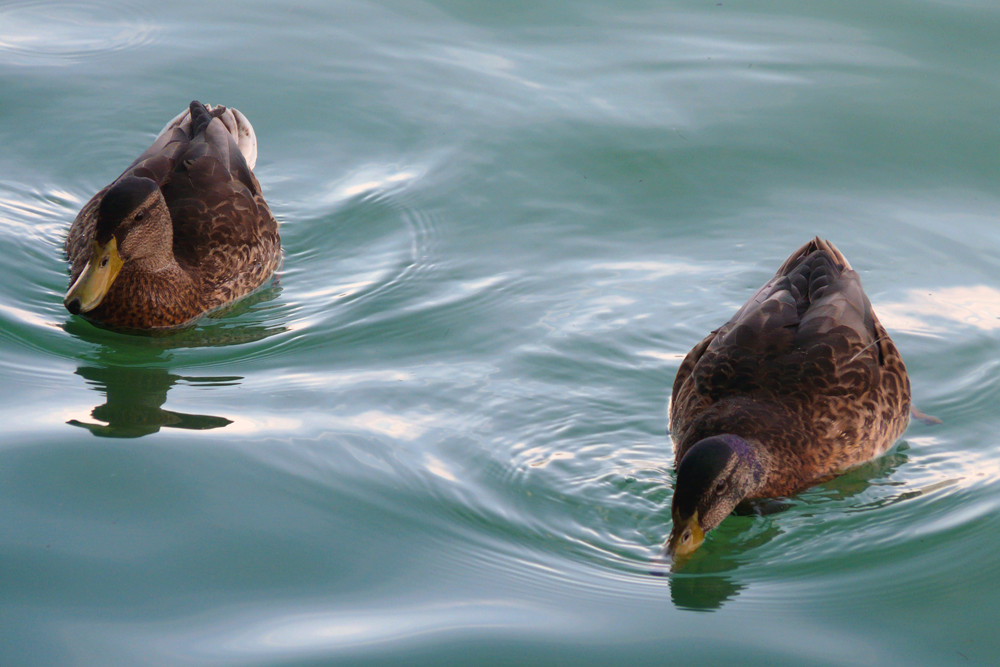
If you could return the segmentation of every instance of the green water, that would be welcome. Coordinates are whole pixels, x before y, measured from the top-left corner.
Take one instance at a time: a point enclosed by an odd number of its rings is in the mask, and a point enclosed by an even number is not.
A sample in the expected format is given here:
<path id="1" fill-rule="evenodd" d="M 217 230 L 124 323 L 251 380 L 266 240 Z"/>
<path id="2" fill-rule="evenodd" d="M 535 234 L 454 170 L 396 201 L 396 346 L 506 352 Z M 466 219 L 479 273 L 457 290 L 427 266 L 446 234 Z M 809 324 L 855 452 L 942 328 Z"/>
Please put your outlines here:
<path id="1" fill-rule="evenodd" d="M 0 3 L 0 663 L 4 665 L 664 664 L 985 665 L 1000 661 L 1000 224 L 1000 8 L 993 2 L 628 2 L 168 3 L 40 0 Z M 659 573 L 650 563 L 669 531 L 672 451 L 665 430 L 668 393 L 680 359 L 706 332 L 724 322 L 800 243 L 817 234 L 832 239 L 853 263 L 910 368 L 916 404 L 944 424 L 914 424 L 888 456 L 790 500 L 783 513 L 728 519 L 681 572 Z M 251 119 L 259 140 L 258 178 L 281 225 L 286 259 L 276 286 L 173 337 L 139 337 L 103 331 L 64 311 L 63 236 L 80 205 L 121 171 L 192 98 L 235 106 Z"/>

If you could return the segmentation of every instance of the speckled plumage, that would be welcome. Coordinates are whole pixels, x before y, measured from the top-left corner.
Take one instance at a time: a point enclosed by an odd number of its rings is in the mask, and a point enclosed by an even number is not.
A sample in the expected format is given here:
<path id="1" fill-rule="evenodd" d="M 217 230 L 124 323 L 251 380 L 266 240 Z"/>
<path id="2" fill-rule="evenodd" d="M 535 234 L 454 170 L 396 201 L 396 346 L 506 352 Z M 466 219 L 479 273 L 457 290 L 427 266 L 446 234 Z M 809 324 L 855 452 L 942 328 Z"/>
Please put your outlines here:
<path id="1" fill-rule="evenodd" d="M 193 101 L 188 111 L 171 120 L 151 145 L 111 184 L 101 190 L 80 210 L 68 233 L 65 248 L 73 284 L 90 259 L 100 203 L 111 187 L 130 176 L 152 179 L 158 185 L 172 222 L 172 254 L 175 261 L 157 271 L 145 271 L 126 261 L 103 300 L 85 316 L 110 327 L 131 329 L 149 329 L 179 326 L 250 293 L 265 283 L 281 263 L 279 228 L 262 195 L 260 186 L 252 171 L 256 158 L 256 141 L 248 121 L 237 110 L 218 107 L 212 109 Z M 115 235 L 128 234 L 130 230 L 122 226 Z"/>
<path id="2" fill-rule="evenodd" d="M 701 439 L 721 434 L 736 434 L 751 444 L 764 468 L 764 479 L 750 498 L 776 497 L 791 494 L 886 452 L 907 427 L 910 408 L 910 386 L 904 363 L 862 289 L 859 276 L 832 243 L 815 238 L 790 256 L 774 276 L 723 326 L 709 334 L 684 358 L 674 382 L 670 411 L 671 434 L 675 444 L 675 466 L 679 466 L 687 451 Z"/>

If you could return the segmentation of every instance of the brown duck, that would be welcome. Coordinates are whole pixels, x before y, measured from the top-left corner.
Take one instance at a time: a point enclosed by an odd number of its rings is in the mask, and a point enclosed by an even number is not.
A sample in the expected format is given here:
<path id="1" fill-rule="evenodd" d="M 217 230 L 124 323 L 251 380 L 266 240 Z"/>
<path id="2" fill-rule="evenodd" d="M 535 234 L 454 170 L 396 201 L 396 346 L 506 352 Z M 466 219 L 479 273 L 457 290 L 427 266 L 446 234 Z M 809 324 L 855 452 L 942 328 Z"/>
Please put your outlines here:
<path id="1" fill-rule="evenodd" d="M 114 181 L 95 195 L 79 212 L 69 231 L 65 246 L 72 282 L 63 302 L 68 310 L 109 327 L 144 330 L 180 326 L 246 295 L 264 284 L 280 264 L 281 254 L 277 224 L 266 203 L 252 169 L 256 160 L 256 139 L 251 125 L 239 111 L 222 107 L 209 108 L 194 100 L 188 109 L 168 123 L 151 146 Z"/>
<path id="2" fill-rule="evenodd" d="M 743 500 L 789 495 L 884 453 L 906 429 L 910 412 L 910 384 L 901 356 L 873 311 L 856 272 L 833 244 L 815 237 L 790 256 L 777 272 L 725 325 L 710 334 L 690 351 L 682 362 L 674 382 L 670 410 L 671 435 L 675 443 L 676 486 L 672 504 L 673 527 L 666 550 L 675 557 L 687 556 Z"/>

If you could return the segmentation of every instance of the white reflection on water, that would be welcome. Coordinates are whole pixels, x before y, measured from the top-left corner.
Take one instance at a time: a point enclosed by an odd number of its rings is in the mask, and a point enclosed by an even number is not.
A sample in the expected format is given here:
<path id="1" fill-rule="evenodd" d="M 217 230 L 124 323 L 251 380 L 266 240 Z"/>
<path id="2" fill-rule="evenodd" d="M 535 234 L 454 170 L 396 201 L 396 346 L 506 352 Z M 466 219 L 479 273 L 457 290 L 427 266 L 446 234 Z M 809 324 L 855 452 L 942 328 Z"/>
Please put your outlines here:
<path id="1" fill-rule="evenodd" d="M 340 651 L 352 652 L 393 643 L 423 642 L 435 636 L 457 632 L 466 633 L 473 629 L 492 629 L 505 628 L 528 634 L 571 630 L 564 614 L 557 615 L 531 604 L 506 600 L 478 600 L 464 603 L 443 603 L 412 606 L 399 605 L 389 609 L 359 609 L 347 611 L 319 610 L 275 615 L 271 608 L 252 615 L 217 610 L 209 617 L 191 618 L 179 624 L 175 621 L 168 626 L 136 627 L 129 635 L 131 642 L 148 657 L 150 649 L 161 657 L 238 660 L 242 657 L 257 664 L 263 656 L 301 657 L 321 652 L 334 656 Z"/>
<path id="2" fill-rule="evenodd" d="M 446 463 L 439 458 L 427 453 L 425 456 L 425 468 L 434 475 L 451 482 L 458 482 L 458 479 Z"/>
<path id="3" fill-rule="evenodd" d="M 522 75 L 518 70 L 526 69 L 510 58 L 496 53 L 488 53 L 480 49 L 475 49 L 462 46 L 446 46 L 441 49 L 441 55 L 430 55 L 424 56 L 430 61 L 442 62 L 448 65 L 469 70 L 481 75 L 491 76 L 511 81 L 530 89 L 535 90 L 547 87 Z"/>
<path id="4" fill-rule="evenodd" d="M 409 418 L 376 410 L 371 410 L 352 417 L 340 418 L 335 421 L 351 428 L 373 432 L 393 438 L 404 440 L 414 440 L 422 436 L 426 430 L 426 423 L 431 421 L 431 417 L 415 417 Z"/>
<path id="5" fill-rule="evenodd" d="M 426 168 L 400 168 L 393 166 L 366 166 L 354 172 L 331 187 L 328 193 L 320 197 L 321 203 L 328 204 L 337 203 L 350 198 L 374 192 L 383 192 L 394 186 L 398 187 L 419 178 L 426 172 Z"/>
<path id="6" fill-rule="evenodd" d="M 344 416 L 335 416 L 322 413 L 300 413 L 297 418 L 272 415 L 237 415 L 226 413 L 226 417 L 234 422 L 226 427 L 230 433 L 259 434 L 266 432 L 288 433 L 309 432 L 333 428 L 338 431 L 368 432 L 398 440 L 411 441 L 418 439 L 426 433 L 428 424 L 434 420 L 429 416 L 404 416 L 376 410 L 371 410 L 356 415 Z"/>
<path id="7" fill-rule="evenodd" d="M 41 192 L 28 186 L 12 182 L 1 182 L 0 187 L 0 222 L 4 233 L 26 241 L 37 240 L 61 243 L 69 219 L 75 215 L 85 201 L 73 193 L 54 187 Z"/>
<path id="8" fill-rule="evenodd" d="M 961 489 L 966 489 L 1000 480 L 1000 463 L 991 447 L 981 449 L 964 451 L 962 456 L 956 456 L 948 449 L 951 444 L 951 439 L 944 437 L 905 434 L 904 438 L 914 451 L 921 451 L 925 453 L 917 465 L 908 470 L 912 489 L 919 489 L 922 495 L 951 486 Z M 992 504 L 1000 504 L 1000 498 L 991 499 Z"/>
<path id="9" fill-rule="evenodd" d="M 545 625 L 547 616 L 538 609 L 504 600 L 451 604 L 425 605 L 418 609 L 352 613 L 323 612 L 297 615 L 276 619 L 252 629 L 234 642 L 234 647 L 248 648 L 254 656 L 260 649 L 298 649 L 378 643 L 388 640 L 399 640 L 423 634 L 446 632 L 452 629 L 476 627 L 485 628 L 532 628 Z"/>
<path id="10" fill-rule="evenodd" d="M 16 65 L 43 65 L 47 66 L 72 64 L 88 56 L 95 56 L 133 48 L 150 43 L 159 29 L 154 23 L 137 15 L 138 6 L 117 4 L 113 9 L 106 1 L 70 2 L 56 0 L 47 2 L 17 3 L 6 3 L 12 6 L 0 8 L 0 52 L 6 53 L 6 59 Z"/>
<path id="11" fill-rule="evenodd" d="M 228 433 L 257 434 L 264 432 L 293 432 L 303 426 L 302 420 L 271 415 L 250 417 L 245 415 L 226 415 L 233 422 L 226 427 Z"/>
<path id="12" fill-rule="evenodd" d="M 547 447 L 533 447 L 520 453 L 520 459 L 526 459 L 527 465 L 537 468 L 542 468 L 546 467 L 551 463 L 558 460 L 574 459 L 576 456 L 573 452 L 559 451 L 550 452 Z"/>
<path id="13" fill-rule="evenodd" d="M 30 311 L 12 306 L 0 303 L 0 313 L 8 315 L 13 319 L 19 320 L 25 323 L 40 327 L 60 328 L 60 323 L 48 320 Z"/>
<path id="14" fill-rule="evenodd" d="M 688 352 L 666 352 L 653 349 L 647 350 L 638 350 L 636 353 L 637 355 L 654 359 L 661 361 L 674 362 L 682 362 Z"/>
<path id="15" fill-rule="evenodd" d="M 298 293 L 297 297 L 300 302 L 313 301 L 322 299 L 327 300 L 334 298 L 345 298 L 369 289 L 386 279 L 386 271 L 373 271 L 354 275 L 347 281 L 324 285 L 316 289 L 307 289 Z M 292 323 L 291 328 L 295 329 L 299 327 Z"/>
<path id="16" fill-rule="evenodd" d="M 626 261 L 601 263 L 594 266 L 596 271 L 607 271 L 613 274 L 612 279 L 606 278 L 602 281 L 598 277 L 598 284 L 604 284 L 610 282 L 618 282 L 623 274 L 639 274 L 640 279 L 653 280 L 676 275 L 688 275 L 705 273 L 708 269 L 705 265 L 692 263 L 678 262 L 652 261 L 646 261 Z"/>
<path id="17" fill-rule="evenodd" d="M 877 304 L 875 309 L 880 319 L 890 332 L 904 332 L 916 335 L 940 337 L 953 332 L 955 323 L 985 331 L 1000 330 L 1000 290 L 986 285 L 950 287 L 932 291 L 910 290 L 907 298 L 901 301 Z"/>
<path id="18" fill-rule="evenodd" d="M 334 373 L 320 373 L 292 372 L 273 376 L 271 381 L 274 385 L 286 387 L 293 386 L 297 387 L 320 388 L 354 387 L 360 385 L 370 383 L 380 383 L 413 382 L 416 378 L 413 372 L 394 370 L 366 370 L 362 371 L 346 371 Z"/>

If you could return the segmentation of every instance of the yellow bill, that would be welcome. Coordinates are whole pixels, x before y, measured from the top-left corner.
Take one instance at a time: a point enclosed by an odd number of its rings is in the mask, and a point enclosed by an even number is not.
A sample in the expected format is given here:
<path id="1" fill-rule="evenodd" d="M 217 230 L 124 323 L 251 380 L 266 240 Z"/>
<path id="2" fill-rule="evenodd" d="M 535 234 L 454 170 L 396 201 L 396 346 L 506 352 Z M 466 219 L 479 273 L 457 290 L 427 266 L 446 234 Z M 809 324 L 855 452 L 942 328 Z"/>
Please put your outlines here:
<path id="1" fill-rule="evenodd" d="M 704 533 L 700 526 L 698 518 L 698 512 L 696 512 L 684 522 L 675 522 L 667 546 L 667 552 L 676 559 L 686 557 L 696 550 L 704 541 Z"/>
<path id="2" fill-rule="evenodd" d="M 122 267 L 123 262 L 117 250 L 116 239 L 113 237 L 103 246 L 94 241 L 91 248 L 91 256 L 77 280 L 70 287 L 64 299 L 64 305 L 73 314 L 85 313 L 97 307 L 106 295 Z"/>

